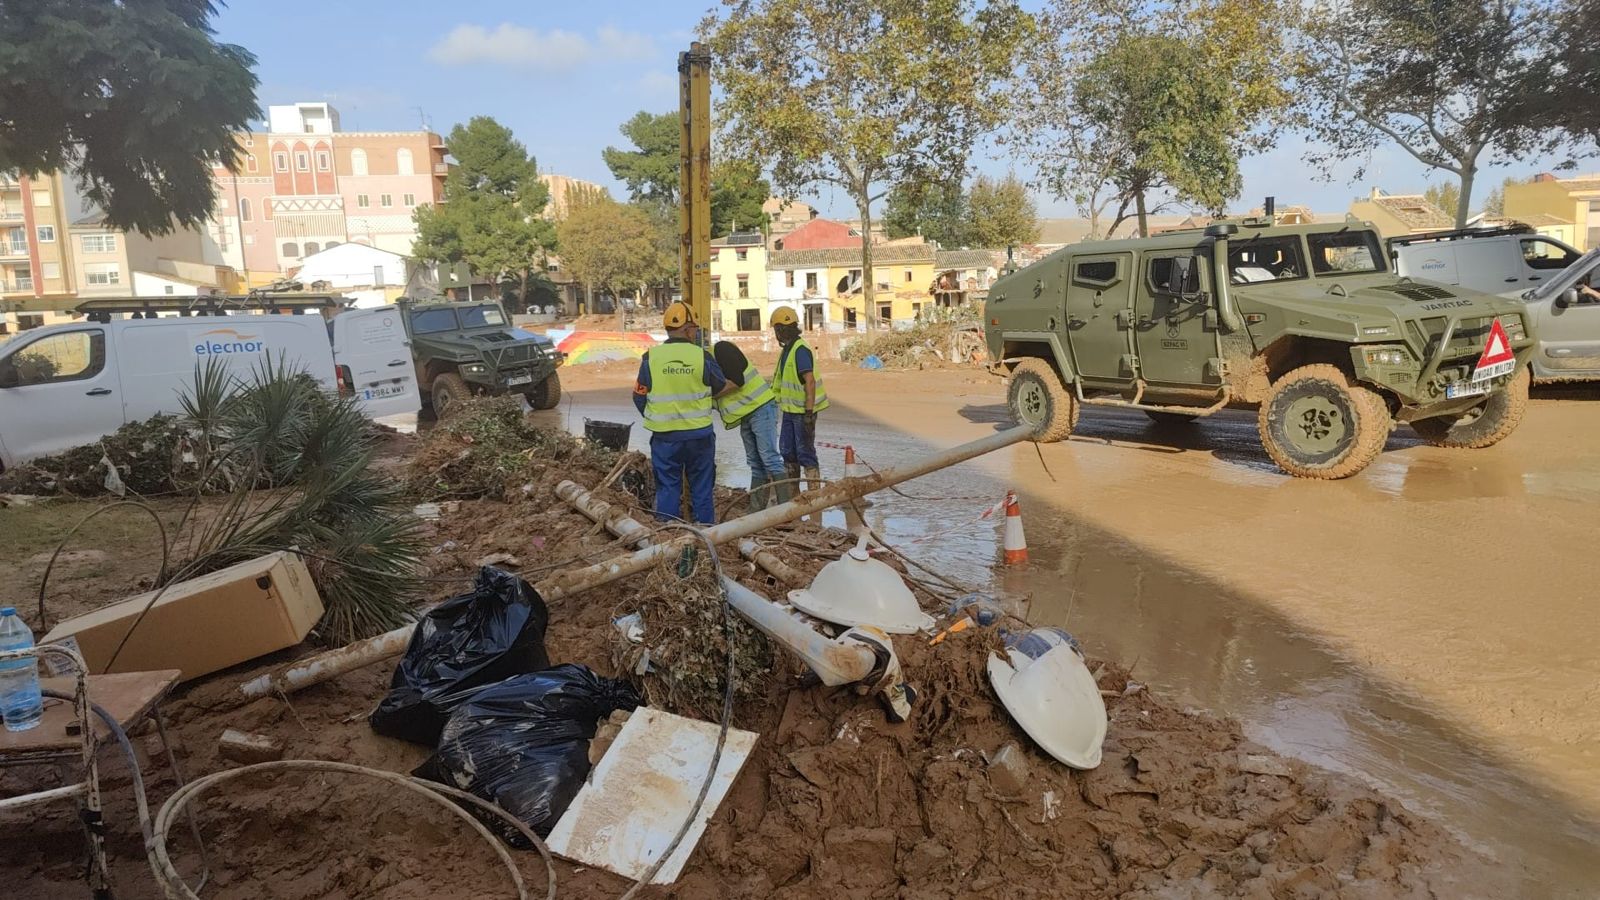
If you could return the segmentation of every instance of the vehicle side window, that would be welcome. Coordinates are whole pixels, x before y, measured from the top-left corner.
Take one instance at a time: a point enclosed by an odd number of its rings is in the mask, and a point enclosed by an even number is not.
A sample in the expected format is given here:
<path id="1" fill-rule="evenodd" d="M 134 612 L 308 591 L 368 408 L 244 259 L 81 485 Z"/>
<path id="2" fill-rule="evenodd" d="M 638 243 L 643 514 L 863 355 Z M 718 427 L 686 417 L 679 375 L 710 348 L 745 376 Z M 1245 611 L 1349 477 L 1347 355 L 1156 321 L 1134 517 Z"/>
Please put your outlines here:
<path id="1" fill-rule="evenodd" d="M 1299 238 L 1290 236 L 1272 238 L 1250 238 L 1230 242 L 1228 258 L 1229 276 L 1231 284 L 1246 284 L 1265 281 L 1296 279 L 1306 277 L 1306 268 L 1302 262 Z"/>
<path id="2" fill-rule="evenodd" d="M 1199 260 L 1191 256 L 1177 256 L 1152 258 L 1148 264 L 1148 287 L 1152 292 L 1157 293 L 1188 296 L 1199 293 L 1201 289 L 1199 277 Z"/>
<path id="3" fill-rule="evenodd" d="M 504 325 L 505 321 L 500 309 L 493 306 L 484 306 L 463 309 L 461 312 L 462 328 L 469 328 Z"/>
<path id="4" fill-rule="evenodd" d="M 454 307 L 437 309 L 416 311 L 412 315 L 412 330 L 416 333 L 432 333 L 452 330 L 457 327 Z"/>
<path id="5" fill-rule="evenodd" d="M 1543 270 L 1556 270 L 1566 268 L 1578 258 L 1578 254 L 1562 245 L 1550 240 L 1537 238 L 1530 238 L 1521 240 L 1522 255 L 1526 264 L 1531 268 Z"/>
<path id="6" fill-rule="evenodd" d="M 1077 282 L 1093 286 L 1109 286 L 1121 280 L 1118 262 L 1114 260 L 1093 260 L 1075 263 L 1073 279 Z"/>
<path id="7" fill-rule="evenodd" d="M 15 387 L 89 379 L 99 374 L 105 366 L 105 339 L 103 330 L 93 329 L 59 333 L 42 338 L 21 348 L 0 363 L 0 387 Z"/>

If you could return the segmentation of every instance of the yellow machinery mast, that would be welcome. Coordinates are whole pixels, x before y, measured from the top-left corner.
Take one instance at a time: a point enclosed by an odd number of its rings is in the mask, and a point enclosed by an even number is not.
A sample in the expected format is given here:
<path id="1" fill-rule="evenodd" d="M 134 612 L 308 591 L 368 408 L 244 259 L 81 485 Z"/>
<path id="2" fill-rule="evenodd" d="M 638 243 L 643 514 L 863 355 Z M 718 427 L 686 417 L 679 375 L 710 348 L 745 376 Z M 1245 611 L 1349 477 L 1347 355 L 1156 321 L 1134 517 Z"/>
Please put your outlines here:
<path id="1" fill-rule="evenodd" d="M 710 287 L 709 250 L 711 223 L 711 191 L 710 110 L 711 60 L 709 52 L 700 42 L 694 42 L 688 51 L 679 55 L 681 140 L 680 145 L 680 236 L 681 283 L 684 302 L 689 304 L 702 328 L 703 342 L 708 339 L 712 324 Z"/>

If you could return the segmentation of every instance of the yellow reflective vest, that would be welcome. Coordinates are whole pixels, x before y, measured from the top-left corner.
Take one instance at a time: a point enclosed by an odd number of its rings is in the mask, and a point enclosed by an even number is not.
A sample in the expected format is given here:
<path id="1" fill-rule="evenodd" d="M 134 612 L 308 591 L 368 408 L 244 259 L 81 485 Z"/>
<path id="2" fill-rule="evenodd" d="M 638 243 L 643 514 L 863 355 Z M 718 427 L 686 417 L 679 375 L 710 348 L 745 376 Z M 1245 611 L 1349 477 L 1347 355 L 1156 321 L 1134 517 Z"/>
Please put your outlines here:
<path id="1" fill-rule="evenodd" d="M 743 374 L 744 384 L 736 390 L 716 399 L 715 404 L 726 429 L 736 428 L 743 419 L 764 405 L 774 400 L 775 394 L 770 385 L 759 373 L 755 367 L 747 362 L 747 367 Z"/>
<path id="2" fill-rule="evenodd" d="M 797 338 L 784 355 L 783 364 L 777 374 L 777 396 L 781 411 L 798 414 L 806 411 L 806 393 L 805 386 L 796 370 L 796 358 L 800 348 L 810 349 L 802 339 Z M 813 410 L 819 412 L 827 408 L 828 402 L 826 392 L 820 374 L 813 369 L 813 376 L 815 389 Z M 813 366 L 815 367 L 816 358 L 813 352 Z"/>
<path id="3" fill-rule="evenodd" d="M 709 427 L 712 423 L 713 398 L 711 388 L 705 384 L 705 351 L 697 344 L 685 342 L 658 345 L 647 352 L 651 383 L 646 399 L 644 413 L 645 427 L 652 432 L 686 431 Z"/>

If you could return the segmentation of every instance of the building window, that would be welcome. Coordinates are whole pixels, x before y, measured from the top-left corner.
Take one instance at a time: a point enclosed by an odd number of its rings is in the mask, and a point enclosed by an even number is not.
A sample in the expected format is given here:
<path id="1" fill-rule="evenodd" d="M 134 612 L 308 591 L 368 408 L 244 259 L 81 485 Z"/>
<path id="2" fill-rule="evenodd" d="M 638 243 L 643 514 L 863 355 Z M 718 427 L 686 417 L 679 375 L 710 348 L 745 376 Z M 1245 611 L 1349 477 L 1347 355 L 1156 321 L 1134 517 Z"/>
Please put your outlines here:
<path id="1" fill-rule="evenodd" d="M 309 171 L 309 154 L 305 151 L 296 151 L 295 156 L 296 171 L 305 172 Z"/>
<path id="2" fill-rule="evenodd" d="M 415 207 L 415 194 L 407 193 L 403 195 L 403 205 L 408 208 Z"/>
<path id="3" fill-rule="evenodd" d="M 369 195 L 365 194 L 357 194 L 357 204 L 358 208 L 369 208 Z"/>
<path id="4" fill-rule="evenodd" d="M 254 173 L 258 171 L 258 163 L 254 154 L 246 154 L 246 170 L 250 173 Z"/>
<path id="5" fill-rule="evenodd" d="M 380 206 L 384 208 L 388 208 L 392 206 L 392 194 L 385 193 L 380 195 Z"/>
<path id="6" fill-rule="evenodd" d="M 173 285 L 168 285 L 164 286 L 164 293 L 167 295 L 171 295 L 175 294 L 175 290 Z"/>
<path id="7" fill-rule="evenodd" d="M 397 151 L 396 158 L 398 175 L 414 175 L 414 165 L 412 151 L 406 148 L 402 148 Z"/>
<path id="8" fill-rule="evenodd" d="M 243 243 L 246 245 L 253 246 L 255 242 L 254 235 L 245 234 L 244 236 Z"/>
<path id="9" fill-rule="evenodd" d="M 298 258 L 300 254 L 298 244 L 294 242 L 285 242 L 282 246 L 282 256 L 286 258 Z"/>
<path id="10" fill-rule="evenodd" d="M 56 239 L 55 231 L 53 226 L 45 225 L 37 226 L 37 238 L 40 243 L 53 243 Z"/>
<path id="11" fill-rule="evenodd" d="M 319 252 L 320 247 L 318 242 L 306 242 L 304 249 L 305 256 L 310 256 Z"/>
<path id="12" fill-rule="evenodd" d="M 722 312 L 719 310 L 712 312 L 712 330 L 719 333 L 722 329 Z"/>
<path id="13" fill-rule="evenodd" d="M 795 274 L 793 270 L 787 270 L 785 273 L 785 286 L 792 289 L 795 285 Z"/>
<path id="14" fill-rule="evenodd" d="M 904 281 L 908 283 L 913 282 L 913 271 L 907 268 L 904 272 Z"/>
<path id="15" fill-rule="evenodd" d="M 60 264 L 56 262 L 42 262 L 41 267 L 41 276 L 45 279 L 56 279 L 60 277 Z"/>
<path id="16" fill-rule="evenodd" d="M 340 245 L 340 241 L 327 241 L 323 248 L 325 250 L 329 250 L 335 247 Z"/>
<path id="17" fill-rule="evenodd" d="M 362 149 L 357 148 L 351 151 L 351 169 L 352 175 L 361 176 L 366 176 L 368 172 L 367 153 Z"/>
<path id="18" fill-rule="evenodd" d="M 737 330 L 744 332 L 761 331 L 760 320 L 760 310 L 737 310 Z"/>
<path id="19" fill-rule="evenodd" d="M 289 169 L 287 152 L 281 151 L 273 153 L 274 163 L 274 170 L 277 172 L 287 172 Z"/>
<path id="20" fill-rule="evenodd" d="M 34 190 L 32 193 L 35 207 L 49 207 L 51 204 L 51 193 L 47 190 Z"/>
<path id="21" fill-rule="evenodd" d="M 239 203 L 239 215 L 241 220 L 247 222 L 252 221 L 252 212 L 248 198 L 240 198 Z"/>
<path id="22" fill-rule="evenodd" d="M 83 253 L 115 253 L 117 248 L 115 234 L 87 234 L 80 237 L 80 245 Z"/>
<path id="23" fill-rule="evenodd" d="M 807 272 L 805 278 L 805 290 L 815 292 L 818 288 L 818 273 L 814 272 Z"/>
<path id="24" fill-rule="evenodd" d="M 892 317 L 892 305 L 889 303 L 878 303 L 878 318 L 882 321 L 889 321 Z"/>
<path id="25" fill-rule="evenodd" d="M 720 299 L 721 297 L 720 277 L 714 275 L 711 279 L 711 297 L 714 299 Z"/>
<path id="26" fill-rule="evenodd" d="M 329 152 L 325 150 L 319 150 L 316 155 L 318 171 L 329 171 L 331 167 L 331 157 Z"/>
<path id="27" fill-rule="evenodd" d="M 244 145 L 247 147 L 253 147 L 254 143 L 253 138 L 249 138 L 247 137 L 244 141 Z"/>
<path id="28" fill-rule="evenodd" d="M 120 265 L 116 263 L 87 263 L 85 267 L 86 282 L 91 285 L 111 286 L 120 284 Z"/>
<path id="29" fill-rule="evenodd" d="M 736 250 L 736 257 L 737 261 L 747 261 L 748 257 L 748 248 L 740 248 Z"/>
<path id="30" fill-rule="evenodd" d="M 750 295 L 749 290 L 749 275 L 741 274 L 737 276 L 737 290 L 739 299 L 749 299 Z"/>

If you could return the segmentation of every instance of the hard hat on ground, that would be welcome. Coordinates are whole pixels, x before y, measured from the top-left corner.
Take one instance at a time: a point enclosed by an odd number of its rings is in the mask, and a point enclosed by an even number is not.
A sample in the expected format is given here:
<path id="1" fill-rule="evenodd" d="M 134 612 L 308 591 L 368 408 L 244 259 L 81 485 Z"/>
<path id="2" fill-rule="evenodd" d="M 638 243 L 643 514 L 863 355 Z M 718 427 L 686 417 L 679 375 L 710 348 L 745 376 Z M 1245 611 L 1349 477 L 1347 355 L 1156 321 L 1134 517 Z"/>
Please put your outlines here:
<path id="1" fill-rule="evenodd" d="M 663 315 L 663 325 L 669 329 L 675 329 L 691 323 L 697 324 L 692 310 L 688 304 L 681 301 L 675 301 L 668 306 Z"/>
<path id="2" fill-rule="evenodd" d="M 798 318 L 795 312 L 792 308 L 780 306 L 774 309 L 770 318 L 770 325 L 776 326 L 781 325 L 798 325 Z"/>

